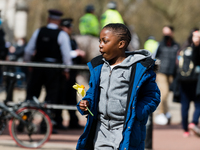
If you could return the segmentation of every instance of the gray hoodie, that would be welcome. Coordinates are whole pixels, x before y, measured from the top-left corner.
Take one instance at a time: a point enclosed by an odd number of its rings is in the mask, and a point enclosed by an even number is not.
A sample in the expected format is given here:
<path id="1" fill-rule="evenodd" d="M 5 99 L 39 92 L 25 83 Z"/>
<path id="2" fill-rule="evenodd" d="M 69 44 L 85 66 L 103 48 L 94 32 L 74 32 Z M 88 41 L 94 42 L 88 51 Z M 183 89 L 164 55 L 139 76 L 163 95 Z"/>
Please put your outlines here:
<path id="1" fill-rule="evenodd" d="M 116 66 L 111 70 L 111 68 L 108 62 L 104 59 L 103 59 L 105 63 L 103 65 L 101 70 L 100 81 L 100 98 L 98 106 L 99 116 L 100 120 L 107 129 L 114 129 L 123 127 L 126 110 L 127 101 L 127 97 L 129 86 L 130 77 L 131 75 L 132 65 L 137 62 L 148 57 L 151 57 L 151 53 L 146 50 L 138 50 L 136 51 L 130 52 L 126 52 L 127 57 L 124 59 L 122 63 Z"/>

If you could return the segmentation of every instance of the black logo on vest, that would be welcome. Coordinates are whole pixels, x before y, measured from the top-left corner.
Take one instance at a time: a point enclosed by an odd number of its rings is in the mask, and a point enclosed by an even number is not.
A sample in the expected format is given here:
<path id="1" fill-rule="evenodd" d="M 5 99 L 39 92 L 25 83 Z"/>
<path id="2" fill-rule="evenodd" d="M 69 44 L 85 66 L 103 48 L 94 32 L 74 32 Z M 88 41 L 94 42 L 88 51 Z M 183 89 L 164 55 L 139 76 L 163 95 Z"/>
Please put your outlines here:
<path id="1" fill-rule="evenodd" d="M 125 79 L 126 79 L 124 76 L 125 71 L 123 71 L 123 73 L 117 78 L 121 78 L 121 77 Z"/>

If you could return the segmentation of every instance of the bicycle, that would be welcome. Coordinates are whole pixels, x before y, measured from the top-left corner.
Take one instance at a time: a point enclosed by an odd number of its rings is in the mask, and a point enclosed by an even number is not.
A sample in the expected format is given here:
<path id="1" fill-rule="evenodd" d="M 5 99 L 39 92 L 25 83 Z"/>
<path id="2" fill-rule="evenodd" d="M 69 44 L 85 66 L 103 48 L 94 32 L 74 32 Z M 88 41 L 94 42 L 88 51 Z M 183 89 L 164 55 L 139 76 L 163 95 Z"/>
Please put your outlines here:
<path id="1" fill-rule="evenodd" d="M 29 100 L 12 105 L 11 104 L 13 103 L 9 103 L 8 99 L 7 99 L 3 102 L 0 103 L 0 133 L 1 135 L 6 126 L 6 124 L 9 120 L 9 133 L 18 146 L 25 148 L 38 148 L 48 141 L 51 135 L 52 131 L 52 125 L 51 120 L 49 116 L 45 111 L 45 105 L 47 105 L 43 103 L 39 103 L 38 99 L 34 96 L 32 101 Z M 13 80 L 22 78 L 20 77 L 20 74 L 17 74 L 8 72 L 4 72 L 3 76 L 7 76 L 12 77 Z M 12 81 L 12 86 L 14 85 Z"/>

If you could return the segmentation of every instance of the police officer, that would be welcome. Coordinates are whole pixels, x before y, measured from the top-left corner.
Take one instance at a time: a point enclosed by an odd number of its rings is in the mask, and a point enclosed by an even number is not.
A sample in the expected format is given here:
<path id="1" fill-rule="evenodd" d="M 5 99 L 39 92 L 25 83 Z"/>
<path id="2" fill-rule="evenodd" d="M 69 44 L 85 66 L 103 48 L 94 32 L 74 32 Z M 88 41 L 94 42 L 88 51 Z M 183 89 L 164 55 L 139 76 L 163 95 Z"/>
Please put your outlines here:
<path id="1" fill-rule="evenodd" d="M 152 58 L 156 58 L 155 57 L 159 44 L 159 42 L 155 40 L 155 37 L 153 36 L 149 36 L 147 41 L 145 41 L 144 45 L 144 49 L 145 49 L 151 52 L 152 56 Z"/>
<path id="2" fill-rule="evenodd" d="M 124 22 L 121 15 L 120 14 L 116 9 L 117 9 L 117 5 L 116 2 L 112 1 L 111 1 L 107 4 L 107 8 L 109 8 L 105 11 L 106 12 L 102 14 L 101 19 L 101 26 L 102 28 L 106 25 L 110 23 L 123 23 L 124 25 Z"/>
<path id="3" fill-rule="evenodd" d="M 60 104 L 76 105 L 77 104 L 76 95 L 76 89 L 75 91 L 72 87 L 76 82 L 77 70 L 70 70 L 70 79 L 68 80 L 65 79 L 67 78 L 62 78 L 61 82 L 59 98 L 58 99 Z M 70 37 L 71 45 L 72 49 L 70 53 L 70 54 L 72 58 L 73 64 L 79 64 L 82 62 L 82 58 L 85 56 L 85 52 L 82 50 L 78 49 L 78 46 L 76 42 L 72 37 L 72 25 L 73 19 L 71 18 L 66 18 L 61 20 L 61 24 L 60 25 L 62 30 L 66 32 Z M 58 129 L 83 129 L 84 127 L 80 125 L 79 125 L 78 121 L 79 121 L 75 110 L 68 110 L 70 117 L 69 127 L 67 128 L 66 127 L 62 125 L 63 119 L 61 113 L 62 115 L 62 110 L 56 110 L 56 115 L 55 120 L 57 123 L 58 124 L 54 127 Z"/>
<path id="4" fill-rule="evenodd" d="M 60 22 L 60 18 L 63 14 L 63 13 L 57 10 L 49 10 L 48 25 L 39 29 L 36 30 L 33 34 L 29 42 L 25 48 L 25 52 L 24 59 L 26 61 L 31 61 L 31 60 L 38 63 L 47 63 L 51 64 L 52 63 L 56 63 L 60 64 L 62 63 L 66 65 L 70 65 L 72 64 L 71 57 L 69 54 L 71 50 L 70 38 L 69 37 L 65 32 L 59 29 Z M 30 77 L 30 79 L 27 86 L 27 93 L 26 100 L 30 100 L 33 99 L 33 96 L 39 97 L 41 90 L 43 84 L 46 90 L 46 95 L 45 100 L 47 103 L 56 104 L 58 96 L 61 73 L 63 70 L 59 69 L 37 68 L 33 68 Z M 69 70 L 65 69 L 63 73 L 68 80 L 69 78 Z M 32 59 L 30 58 L 33 57 Z"/>
<path id="5" fill-rule="evenodd" d="M 99 28 L 99 23 L 97 18 L 94 14 L 95 9 L 93 5 L 87 5 L 85 9 L 85 15 L 80 18 L 79 22 L 79 26 L 80 34 L 82 35 L 86 35 L 99 36 L 100 29 Z"/>

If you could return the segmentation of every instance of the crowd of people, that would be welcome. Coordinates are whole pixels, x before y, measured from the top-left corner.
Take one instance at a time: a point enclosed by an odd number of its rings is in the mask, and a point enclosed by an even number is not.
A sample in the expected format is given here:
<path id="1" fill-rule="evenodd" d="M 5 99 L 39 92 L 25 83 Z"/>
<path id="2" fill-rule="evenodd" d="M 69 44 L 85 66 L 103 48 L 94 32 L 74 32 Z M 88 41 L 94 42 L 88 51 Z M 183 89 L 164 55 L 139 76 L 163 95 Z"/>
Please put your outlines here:
<path id="1" fill-rule="evenodd" d="M 159 65 L 159 69 L 157 73 L 156 81 L 161 92 L 161 102 L 159 106 L 158 113 L 155 117 L 154 122 L 159 125 L 165 125 L 170 124 L 171 117 L 173 117 L 170 112 L 168 105 L 169 104 L 168 99 L 169 91 L 173 92 L 173 102 L 178 102 L 181 106 L 181 122 L 184 133 L 183 132 L 183 137 L 190 137 L 190 130 L 200 137 L 200 130 L 198 126 L 200 114 L 200 110 L 199 87 L 199 81 L 200 72 L 198 60 L 199 45 L 198 42 L 198 34 L 195 38 L 195 36 L 199 31 L 198 27 L 191 30 L 185 42 L 181 45 L 177 43 L 174 39 L 174 28 L 171 26 L 164 26 L 162 31 L 163 35 L 163 40 L 159 42 L 155 40 L 154 36 L 150 36 L 144 45 L 144 48 L 148 50 L 152 53 L 152 57 L 158 61 Z M 189 122 L 189 111 L 190 105 L 193 100 L 194 104 L 194 109 L 193 116 L 191 122 Z"/>
<path id="2" fill-rule="evenodd" d="M 76 96 L 76 92 L 72 87 L 76 82 L 77 71 L 68 69 L 30 68 L 26 69 L 19 67 L 13 67 L 7 68 L 7 71 L 20 72 L 24 72 L 27 77 L 24 83 L 27 83 L 26 90 L 26 100 L 32 100 L 34 96 L 39 97 L 43 86 L 46 91 L 45 103 L 76 105 L 81 114 L 88 114 L 87 123 L 83 134 L 80 138 L 77 145 L 77 149 L 86 149 L 97 148 L 104 149 L 108 147 L 113 149 L 133 147 L 140 149 L 144 148 L 145 130 L 145 126 L 149 115 L 158 107 L 159 113 L 154 120 L 155 124 L 164 125 L 170 124 L 171 114 L 168 105 L 168 95 L 171 90 L 174 94 L 173 101 L 181 103 L 181 110 L 182 126 L 184 131 L 183 136 L 188 138 L 190 129 L 198 136 L 200 136 L 200 130 L 198 127 L 198 122 L 200 114 L 200 66 L 199 56 L 200 54 L 200 36 L 199 29 L 195 28 L 191 31 L 185 43 L 181 46 L 174 40 L 174 27 L 169 25 L 164 26 L 162 30 L 163 38 L 159 43 L 152 34 L 145 43 L 143 48 L 147 50 L 132 50 L 128 47 L 133 39 L 129 28 L 125 25 L 122 17 L 118 11 L 116 2 L 111 1 L 107 5 L 107 10 L 102 14 L 100 22 L 95 15 L 95 9 L 93 5 L 87 5 L 85 8 L 85 13 L 79 20 L 79 30 L 81 35 L 90 35 L 96 37 L 100 37 L 100 43 L 99 48 L 102 55 L 95 58 L 88 63 L 91 74 L 89 83 L 90 87 L 84 99 L 77 104 Z M 73 29 L 73 18 L 62 18 L 63 14 L 60 10 L 49 9 L 48 24 L 36 30 L 28 42 L 23 38 L 17 39 L 16 44 L 12 46 L 5 42 L 3 38 L 5 33 L 0 27 L 0 60 L 19 61 L 66 65 L 81 64 L 82 60 L 86 55 L 85 51 L 81 50 L 72 35 Z M 53 129 L 53 133 L 57 133 L 56 129 L 82 129 L 85 127 L 80 125 L 75 109 L 69 111 L 70 118 L 69 127 L 63 126 L 62 110 L 55 110 L 51 109 L 52 118 L 55 122 Z M 188 121 L 188 113 L 191 101 L 194 101 L 195 107 L 192 122 Z M 90 107 L 95 117 L 89 115 L 86 107 Z M 157 72 L 155 73 L 157 67 L 154 60 L 158 60 L 159 66 Z M 16 86 L 20 87 L 23 83 L 18 81 Z M 134 136 L 128 136 L 134 132 Z M 91 144 L 87 143 L 92 139 Z M 1 76 L 0 82 L 3 81 Z"/>

